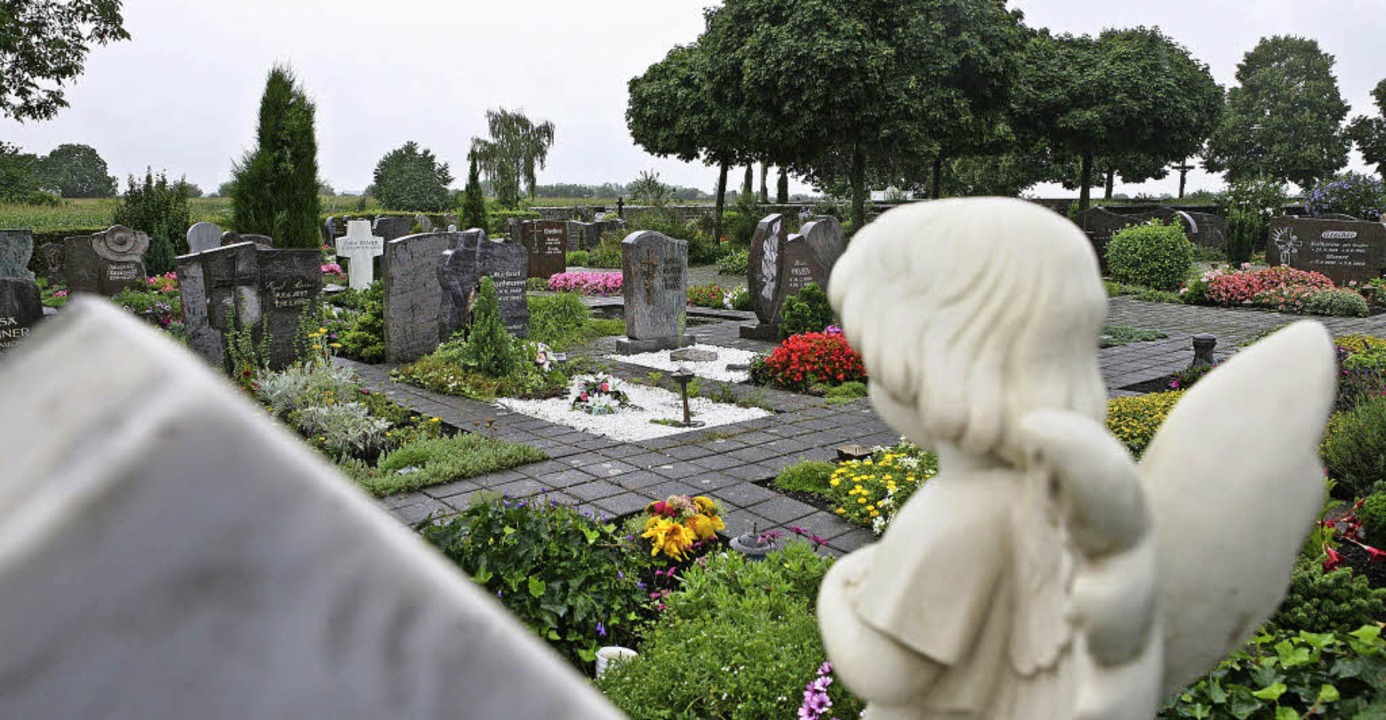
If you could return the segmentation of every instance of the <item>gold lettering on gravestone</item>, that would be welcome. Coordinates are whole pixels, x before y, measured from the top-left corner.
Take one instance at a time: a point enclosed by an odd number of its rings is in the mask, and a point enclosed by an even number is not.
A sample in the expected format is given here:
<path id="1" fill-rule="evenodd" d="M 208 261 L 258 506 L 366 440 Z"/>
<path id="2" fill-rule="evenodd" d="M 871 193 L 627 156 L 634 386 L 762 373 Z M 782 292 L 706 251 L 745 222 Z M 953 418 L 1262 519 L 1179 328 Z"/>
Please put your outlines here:
<path id="1" fill-rule="evenodd" d="M 267 284 L 271 292 L 273 308 L 278 309 L 286 308 L 303 307 L 309 304 L 314 286 L 311 282 L 303 279 L 296 279 L 287 281 L 271 281 Z"/>
<path id="2" fill-rule="evenodd" d="M 19 319 L 16 317 L 0 317 L 0 348 L 8 348 L 16 346 L 19 340 L 25 337 L 29 332 L 29 328 L 19 326 Z"/>

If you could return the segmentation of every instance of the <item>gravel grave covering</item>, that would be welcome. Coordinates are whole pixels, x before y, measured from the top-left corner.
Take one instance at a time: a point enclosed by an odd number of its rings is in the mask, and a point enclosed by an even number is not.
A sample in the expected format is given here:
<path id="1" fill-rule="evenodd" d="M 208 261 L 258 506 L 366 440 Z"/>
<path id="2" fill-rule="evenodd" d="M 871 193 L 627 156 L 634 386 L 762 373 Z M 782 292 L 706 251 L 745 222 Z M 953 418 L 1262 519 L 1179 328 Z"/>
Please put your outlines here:
<path id="1" fill-rule="evenodd" d="M 735 405 L 714 402 L 705 398 L 690 398 L 690 406 L 694 420 L 705 423 L 701 428 L 683 428 L 651 423 L 655 419 L 682 420 L 682 401 L 678 394 L 663 389 L 630 383 L 622 383 L 617 387 L 628 395 L 630 405 L 615 414 L 595 415 L 572 409 L 573 392 L 568 397 L 543 400 L 524 400 L 504 398 L 497 401 L 497 405 L 517 413 L 541 419 L 592 434 L 627 442 L 643 440 L 761 418 L 770 415 L 768 411 L 758 408 L 742 408 Z M 582 376 L 574 379 L 572 387 L 577 388 L 592 376 Z"/>
<path id="2" fill-rule="evenodd" d="M 606 359 L 672 372 L 680 367 L 685 367 L 701 378 L 725 382 L 745 382 L 749 380 L 749 371 L 727 371 L 728 364 L 748 365 L 758 353 L 752 351 L 708 345 L 700 344 L 691 347 L 701 350 L 709 350 L 718 353 L 718 360 L 710 362 L 677 362 L 670 360 L 670 350 L 629 355 L 607 355 Z"/>

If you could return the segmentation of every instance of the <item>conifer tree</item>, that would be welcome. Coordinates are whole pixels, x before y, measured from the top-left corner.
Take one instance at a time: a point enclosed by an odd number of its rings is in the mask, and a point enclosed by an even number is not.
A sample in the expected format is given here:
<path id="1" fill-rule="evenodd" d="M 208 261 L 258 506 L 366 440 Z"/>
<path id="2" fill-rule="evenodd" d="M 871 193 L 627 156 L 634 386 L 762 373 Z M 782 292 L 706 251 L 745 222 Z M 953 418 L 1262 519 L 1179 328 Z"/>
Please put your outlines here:
<path id="1" fill-rule="evenodd" d="M 465 358 L 473 363 L 479 371 L 489 376 L 498 378 L 510 375 L 517 368 L 517 355 L 514 338 L 510 335 L 501 318 L 498 301 L 493 281 L 490 277 L 482 277 L 473 310 L 472 323 L 465 351 Z"/>
<path id="2" fill-rule="evenodd" d="M 487 228 L 488 221 L 484 197 L 479 176 L 479 170 L 475 154 L 471 154 L 468 179 L 464 192 L 461 213 L 462 229 L 479 228 Z"/>
<path id="3" fill-rule="evenodd" d="M 287 248 L 318 248 L 321 242 L 319 231 L 320 198 L 318 194 L 317 151 L 314 129 L 315 109 L 289 68 L 277 65 L 270 71 L 260 108 L 256 148 L 233 167 L 232 223 L 238 232 L 269 235 L 277 247 Z"/>
<path id="4" fill-rule="evenodd" d="M 145 178 L 141 184 L 132 177 L 128 179 L 129 187 L 121 204 L 114 210 L 114 223 L 149 234 L 150 244 L 145 259 L 146 271 L 153 276 L 175 270 L 175 255 L 188 252 L 186 236 L 190 218 L 186 182 L 170 183 L 164 173 L 156 177 L 148 170 Z"/>

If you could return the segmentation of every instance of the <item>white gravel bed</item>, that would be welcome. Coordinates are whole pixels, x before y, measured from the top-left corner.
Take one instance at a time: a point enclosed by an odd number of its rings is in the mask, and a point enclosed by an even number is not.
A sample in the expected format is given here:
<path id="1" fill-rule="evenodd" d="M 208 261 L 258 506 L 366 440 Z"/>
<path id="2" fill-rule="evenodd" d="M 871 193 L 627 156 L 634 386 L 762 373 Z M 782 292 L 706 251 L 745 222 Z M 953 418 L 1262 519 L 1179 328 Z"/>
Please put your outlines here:
<path id="1" fill-rule="evenodd" d="M 748 365 L 757 354 L 753 351 L 699 344 L 691 347 L 701 350 L 709 350 L 718 353 L 718 360 L 709 362 L 675 362 L 670 359 L 670 350 L 629 355 L 607 355 L 608 359 L 670 372 L 684 366 L 700 378 L 726 382 L 746 382 L 749 378 L 749 371 L 729 371 L 726 366 L 730 364 Z"/>
<path id="2" fill-rule="evenodd" d="M 653 419 L 683 420 L 682 402 L 679 395 L 664 389 L 622 382 L 618 388 L 626 393 L 631 405 L 614 414 L 594 415 L 571 409 L 571 397 L 537 400 L 499 399 L 496 404 L 511 411 L 625 442 L 643 440 L 765 417 L 770 412 L 757 408 L 742 408 L 735 405 L 714 402 L 705 398 L 689 398 L 693 419 L 705 423 L 701 428 L 683 428 L 651 423 Z M 573 389 L 590 377 L 574 378 Z"/>

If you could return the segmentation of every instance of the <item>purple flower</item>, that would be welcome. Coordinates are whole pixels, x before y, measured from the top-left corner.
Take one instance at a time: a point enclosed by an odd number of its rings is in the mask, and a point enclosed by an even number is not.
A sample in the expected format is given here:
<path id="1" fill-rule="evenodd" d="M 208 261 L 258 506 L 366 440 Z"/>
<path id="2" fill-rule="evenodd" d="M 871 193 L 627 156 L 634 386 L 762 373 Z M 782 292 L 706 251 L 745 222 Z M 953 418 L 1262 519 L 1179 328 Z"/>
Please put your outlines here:
<path id="1" fill-rule="evenodd" d="M 601 621 L 598 621 L 597 624 L 596 629 L 599 636 L 604 637 L 607 635 L 606 629 Z"/>

